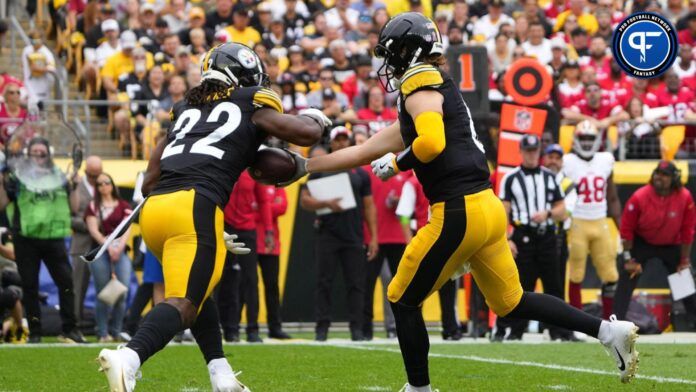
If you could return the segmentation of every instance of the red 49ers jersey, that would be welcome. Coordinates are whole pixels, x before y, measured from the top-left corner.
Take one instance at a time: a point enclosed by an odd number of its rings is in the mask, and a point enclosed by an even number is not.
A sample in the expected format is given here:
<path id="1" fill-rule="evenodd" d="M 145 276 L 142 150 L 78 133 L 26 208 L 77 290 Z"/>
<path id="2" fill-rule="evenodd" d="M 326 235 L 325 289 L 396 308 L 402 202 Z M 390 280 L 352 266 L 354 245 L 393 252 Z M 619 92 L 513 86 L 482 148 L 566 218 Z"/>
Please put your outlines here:
<path id="1" fill-rule="evenodd" d="M 675 95 L 665 88 L 657 91 L 656 94 L 658 102 L 658 106 L 670 106 L 672 109 L 668 120 L 673 121 L 682 121 L 687 110 L 694 107 L 694 94 L 688 87 L 681 87 Z"/>

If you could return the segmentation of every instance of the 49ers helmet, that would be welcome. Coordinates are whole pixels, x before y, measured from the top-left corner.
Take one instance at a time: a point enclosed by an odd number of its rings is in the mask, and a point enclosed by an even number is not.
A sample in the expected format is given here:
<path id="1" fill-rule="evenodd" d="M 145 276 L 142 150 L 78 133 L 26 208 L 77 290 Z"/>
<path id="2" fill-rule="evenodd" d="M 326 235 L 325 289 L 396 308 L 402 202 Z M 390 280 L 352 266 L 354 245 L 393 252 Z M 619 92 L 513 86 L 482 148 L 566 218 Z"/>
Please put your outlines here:
<path id="1" fill-rule="evenodd" d="M 602 141 L 602 135 L 596 126 L 592 122 L 585 120 L 577 124 L 574 133 L 573 146 L 573 150 L 584 159 L 591 159 L 594 155 L 600 149 Z"/>
<path id="2" fill-rule="evenodd" d="M 420 13 L 412 12 L 406 12 L 393 17 L 385 24 L 380 33 L 379 39 L 374 51 L 375 56 L 385 60 L 378 72 L 383 85 L 389 92 L 394 91 L 399 88 L 391 83 L 393 77 L 401 77 L 410 67 L 431 55 L 441 55 L 444 51 L 441 35 L 434 22 Z"/>
<path id="3" fill-rule="evenodd" d="M 262 61 L 252 49 L 242 44 L 229 42 L 217 46 L 209 50 L 205 55 L 201 63 L 201 67 L 202 81 L 210 81 L 221 84 L 228 87 L 240 87 L 267 86 L 269 83 L 268 76 L 265 71 Z"/>

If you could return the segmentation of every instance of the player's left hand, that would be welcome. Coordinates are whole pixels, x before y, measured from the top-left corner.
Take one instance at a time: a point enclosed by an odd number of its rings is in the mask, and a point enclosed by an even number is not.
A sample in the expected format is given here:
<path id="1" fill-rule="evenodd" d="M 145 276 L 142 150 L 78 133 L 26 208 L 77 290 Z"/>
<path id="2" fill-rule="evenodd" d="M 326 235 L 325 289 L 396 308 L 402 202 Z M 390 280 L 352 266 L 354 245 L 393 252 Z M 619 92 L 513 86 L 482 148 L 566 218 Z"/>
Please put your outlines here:
<path id="1" fill-rule="evenodd" d="M 293 177 L 288 181 L 276 184 L 277 187 L 284 187 L 289 185 L 295 182 L 306 175 L 308 173 L 307 168 L 307 162 L 308 160 L 299 154 L 293 151 L 285 149 L 292 156 L 295 161 L 296 171 Z"/>
<path id="2" fill-rule="evenodd" d="M 371 162 L 372 171 L 377 177 L 384 181 L 398 174 L 399 170 L 396 164 L 396 155 L 390 152 L 386 154 L 382 157 L 376 160 Z"/>
<path id="3" fill-rule="evenodd" d="M 245 247 L 245 243 L 241 242 L 234 242 L 239 237 L 235 234 L 229 234 L 225 232 L 223 236 L 224 241 L 226 249 L 230 252 L 236 255 L 245 255 L 251 252 L 250 248 Z"/>

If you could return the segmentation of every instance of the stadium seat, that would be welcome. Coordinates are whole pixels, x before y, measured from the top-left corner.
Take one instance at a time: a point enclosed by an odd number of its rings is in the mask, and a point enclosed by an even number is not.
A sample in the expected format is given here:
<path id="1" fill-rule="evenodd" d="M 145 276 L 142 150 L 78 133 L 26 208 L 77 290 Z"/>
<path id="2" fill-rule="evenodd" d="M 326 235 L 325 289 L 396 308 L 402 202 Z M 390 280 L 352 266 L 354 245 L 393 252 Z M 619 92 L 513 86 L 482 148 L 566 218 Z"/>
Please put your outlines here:
<path id="1" fill-rule="evenodd" d="M 616 126 L 610 126 L 607 130 L 607 140 L 609 141 L 610 145 L 608 151 L 614 151 L 618 148 L 619 144 L 619 136 L 618 127 Z"/>
<path id="2" fill-rule="evenodd" d="M 575 130 L 575 125 L 561 125 L 559 132 L 559 143 L 563 149 L 566 154 L 571 151 L 572 147 L 574 130 Z"/>
<path id="3" fill-rule="evenodd" d="M 680 125 L 678 126 L 670 126 L 663 128 L 663 129 L 660 135 L 660 140 L 661 158 L 667 160 L 673 160 L 683 141 L 685 136 L 685 126 Z"/>

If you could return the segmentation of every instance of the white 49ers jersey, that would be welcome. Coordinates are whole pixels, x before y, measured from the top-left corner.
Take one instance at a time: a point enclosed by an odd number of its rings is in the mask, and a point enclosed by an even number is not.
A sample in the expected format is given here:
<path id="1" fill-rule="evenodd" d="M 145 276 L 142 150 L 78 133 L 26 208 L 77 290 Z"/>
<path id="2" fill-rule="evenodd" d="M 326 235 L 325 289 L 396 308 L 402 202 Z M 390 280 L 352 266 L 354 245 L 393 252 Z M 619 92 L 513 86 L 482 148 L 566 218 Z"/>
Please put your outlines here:
<path id="1" fill-rule="evenodd" d="M 581 158 L 574 153 L 570 153 L 564 156 L 563 161 L 563 173 L 573 181 L 577 195 L 577 199 L 572 216 L 582 219 L 593 220 L 604 218 L 607 216 L 607 204 L 606 197 L 608 180 L 613 170 L 613 166 L 615 161 L 613 155 L 607 152 L 597 152 L 589 162 Z"/>

